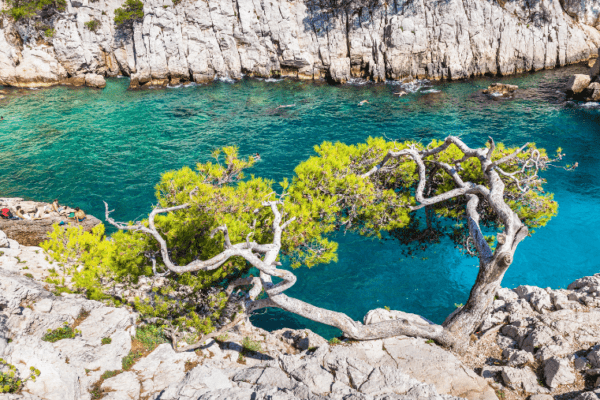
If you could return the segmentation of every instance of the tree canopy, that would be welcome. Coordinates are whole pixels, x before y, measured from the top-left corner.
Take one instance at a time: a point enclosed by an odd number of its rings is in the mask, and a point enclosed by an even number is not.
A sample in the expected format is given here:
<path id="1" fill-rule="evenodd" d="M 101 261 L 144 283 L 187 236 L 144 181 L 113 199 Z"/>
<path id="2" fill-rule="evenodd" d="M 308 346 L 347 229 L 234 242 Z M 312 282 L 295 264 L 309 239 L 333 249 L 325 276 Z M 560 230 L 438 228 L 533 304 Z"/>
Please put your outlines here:
<path id="1" fill-rule="evenodd" d="M 142 275 L 150 276 L 164 272 L 173 284 L 167 291 L 182 285 L 189 287 L 194 295 L 183 302 L 183 308 L 170 305 L 166 295 L 137 302 L 137 306 L 148 315 L 178 321 L 181 328 L 196 326 L 196 331 L 207 333 L 222 325 L 226 308 L 226 294 L 213 295 L 211 312 L 198 313 L 198 293 L 217 287 L 223 287 L 245 275 L 252 266 L 245 249 L 267 254 L 256 262 L 261 263 L 274 254 L 272 263 L 284 257 L 293 268 L 337 261 L 337 246 L 331 235 L 334 231 L 345 230 L 368 236 L 380 237 L 389 233 L 403 244 L 423 249 L 446 235 L 472 256 L 481 252 L 469 226 L 468 203 L 477 195 L 478 226 L 491 233 L 484 238 L 492 248 L 505 242 L 494 233 L 507 227 L 505 218 L 484 194 L 492 174 L 502 181 L 501 199 L 517 216 L 530 235 L 556 215 L 558 207 L 551 194 L 544 190 L 545 181 L 537 173 L 563 157 L 559 149 L 556 158 L 551 159 L 545 151 L 532 145 L 513 148 L 489 141 L 486 148 L 474 150 L 459 147 L 461 141 L 397 142 L 370 137 L 365 143 L 354 145 L 326 142 L 314 148 L 316 154 L 297 166 L 292 177 L 277 184 L 272 180 L 245 174 L 255 163 L 254 157 L 242 158 L 234 146 L 213 151 L 213 161 L 164 173 L 156 187 L 157 213 L 145 220 L 118 226 L 126 230 L 115 233 L 110 241 L 97 239 L 96 249 L 102 243 L 102 262 L 88 256 L 74 280 L 81 289 L 100 297 L 102 278 L 133 282 Z M 175 274 L 165 255 L 176 265 L 189 265 L 205 260 L 215 260 L 228 249 L 247 256 L 233 256 L 206 269 L 190 269 Z M 56 256 L 77 245 L 77 239 L 69 245 L 56 235 L 44 246 Z M 266 245 L 279 243 L 275 254 Z M 164 238 L 165 246 L 156 241 L 156 236 Z M 423 196 L 436 202 L 424 202 Z M 267 292 L 275 287 L 267 283 Z M 73 237 L 83 237 L 81 231 Z M 261 279 L 267 279 L 261 269 Z"/>

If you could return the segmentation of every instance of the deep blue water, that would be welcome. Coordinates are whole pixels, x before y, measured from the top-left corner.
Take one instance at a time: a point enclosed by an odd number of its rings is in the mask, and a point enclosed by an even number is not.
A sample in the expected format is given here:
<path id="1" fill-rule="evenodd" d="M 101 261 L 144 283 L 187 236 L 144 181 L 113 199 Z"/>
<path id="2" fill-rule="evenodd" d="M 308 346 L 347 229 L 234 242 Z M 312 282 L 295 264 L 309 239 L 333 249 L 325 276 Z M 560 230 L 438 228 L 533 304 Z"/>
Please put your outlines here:
<path id="1" fill-rule="evenodd" d="M 0 124 L 0 196 L 19 196 L 45 201 L 58 197 L 62 203 L 78 206 L 99 217 L 103 215 L 102 199 L 110 204 L 117 220 L 132 220 L 147 215 L 154 200 L 154 187 L 162 172 L 209 159 L 210 150 L 225 145 L 239 145 L 242 154 L 261 153 L 262 161 L 250 172 L 277 180 L 291 176 L 294 166 L 314 153 L 312 147 L 326 140 L 357 144 L 371 135 L 399 139 L 441 139 L 450 134 L 459 135 L 472 146 L 483 145 L 489 135 L 512 146 L 531 141 L 554 152 L 559 145 L 567 154 L 567 162 L 580 162 L 577 171 L 550 170 L 544 175 L 559 204 L 559 215 L 518 247 L 514 263 L 505 276 L 504 285 L 510 287 L 526 284 L 559 288 L 582 276 L 600 272 L 599 220 L 600 176 L 599 136 L 600 110 L 565 105 L 557 91 L 578 67 L 500 79 L 522 88 L 514 100 L 491 99 L 479 92 L 495 79 L 484 78 L 471 81 L 435 84 L 436 93 L 424 93 L 430 87 L 401 98 L 392 95 L 399 87 L 391 84 L 334 86 L 291 81 L 269 82 L 248 79 L 235 83 L 216 82 L 205 86 L 127 91 L 128 79 L 111 79 L 103 91 L 62 87 L 39 90 L 11 90 L 0 102 L 0 114 L 6 118 Z M 339 262 L 296 271 L 298 283 L 286 292 L 316 305 L 342 311 L 360 321 L 369 309 L 385 306 L 419 314 L 440 323 L 457 303 L 464 303 L 477 273 L 476 260 L 462 256 L 450 243 L 442 243 L 413 258 L 405 257 L 397 242 L 366 239 L 352 235 L 340 236 Z M 330 338 L 336 331 L 275 309 L 252 318 L 264 328 L 308 327 Z M 296 104 L 290 108 L 275 110 L 281 104 Z M 356 106 L 363 99 L 370 101 L 366 106 Z"/>

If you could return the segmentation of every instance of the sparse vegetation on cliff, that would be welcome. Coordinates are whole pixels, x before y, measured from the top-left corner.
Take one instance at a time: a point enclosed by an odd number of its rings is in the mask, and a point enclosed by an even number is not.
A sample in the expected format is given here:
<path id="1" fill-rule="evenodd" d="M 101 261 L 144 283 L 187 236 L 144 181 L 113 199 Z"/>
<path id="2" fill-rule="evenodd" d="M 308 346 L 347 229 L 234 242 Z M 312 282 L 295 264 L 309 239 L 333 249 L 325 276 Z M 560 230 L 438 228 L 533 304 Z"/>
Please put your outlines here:
<path id="1" fill-rule="evenodd" d="M 89 21 L 84 23 L 85 27 L 89 30 L 93 32 L 96 32 L 100 25 L 100 21 L 96 20 L 97 19 L 93 19 Z"/>
<path id="2" fill-rule="evenodd" d="M 36 15 L 40 11 L 47 9 L 54 9 L 58 11 L 64 11 L 66 6 L 66 0 L 6 0 L 7 9 L 3 10 L 2 12 L 12 17 L 16 21 L 23 19 L 30 18 Z"/>
<path id="3" fill-rule="evenodd" d="M 123 6 L 116 9 L 115 12 L 115 17 L 114 22 L 119 26 L 131 25 L 134 21 L 140 21 L 144 18 L 143 5 L 142 1 L 138 0 L 126 0 Z"/>

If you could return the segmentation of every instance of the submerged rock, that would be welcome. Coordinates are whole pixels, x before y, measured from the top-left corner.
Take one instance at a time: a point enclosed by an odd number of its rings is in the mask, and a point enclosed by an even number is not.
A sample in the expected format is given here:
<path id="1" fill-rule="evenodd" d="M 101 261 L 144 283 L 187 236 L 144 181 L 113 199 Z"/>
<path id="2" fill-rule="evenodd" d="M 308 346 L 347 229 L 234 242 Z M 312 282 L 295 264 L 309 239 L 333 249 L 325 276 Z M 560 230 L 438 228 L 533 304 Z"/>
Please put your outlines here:
<path id="1" fill-rule="evenodd" d="M 518 85 L 513 85 L 498 83 L 492 83 L 487 89 L 483 90 L 483 93 L 488 94 L 495 96 L 502 96 L 506 97 L 512 95 L 517 88 L 518 90 Z"/>

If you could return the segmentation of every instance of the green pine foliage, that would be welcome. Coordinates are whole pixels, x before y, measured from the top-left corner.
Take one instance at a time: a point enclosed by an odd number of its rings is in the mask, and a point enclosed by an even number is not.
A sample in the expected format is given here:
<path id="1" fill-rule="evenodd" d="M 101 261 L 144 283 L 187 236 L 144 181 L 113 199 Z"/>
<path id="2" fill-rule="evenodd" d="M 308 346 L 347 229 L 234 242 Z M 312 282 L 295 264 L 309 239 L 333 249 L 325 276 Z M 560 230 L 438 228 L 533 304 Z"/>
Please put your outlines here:
<path id="1" fill-rule="evenodd" d="M 91 232 L 85 232 L 81 226 L 75 227 L 63 228 L 55 224 L 49 235 L 49 239 L 39 245 L 46 251 L 49 256 L 61 266 L 64 274 L 72 275 L 72 279 L 75 287 L 86 291 L 87 297 L 96 301 L 107 297 L 103 292 L 104 288 L 101 282 L 102 278 L 111 276 L 112 259 L 115 255 L 115 243 L 106 239 L 104 235 L 104 225 L 101 224 L 93 228 Z M 64 283 L 64 279 L 60 280 L 55 279 L 52 283 Z M 79 265 L 84 266 L 79 272 Z M 71 267 L 68 263 L 74 263 Z"/>
<path id="2" fill-rule="evenodd" d="M 60 11 L 64 11 L 66 7 L 66 0 L 6 0 L 6 4 L 7 8 L 1 12 L 11 17 L 16 21 L 33 17 L 41 11 L 52 9 Z M 48 37 L 52 36 L 46 35 Z"/>
<path id="3" fill-rule="evenodd" d="M 131 24 L 135 21 L 140 21 L 144 18 L 143 5 L 142 1 L 138 0 L 126 0 L 123 6 L 116 9 L 115 12 L 115 18 L 114 20 L 117 25 L 120 26 Z"/>
<path id="4" fill-rule="evenodd" d="M 146 325 L 142 327 L 137 329 L 135 338 L 142 344 L 147 351 L 150 351 L 157 347 L 160 344 L 169 342 L 165 334 L 163 326 L 151 325 Z"/>
<path id="5" fill-rule="evenodd" d="M 416 243 L 422 250 L 445 236 L 463 246 L 468 235 L 464 198 L 451 199 L 419 211 L 411 211 L 408 206 L 417 204 L 414 195 L 418 179 L 416 165 L 409 157 L 390 161 L 386 173 L 364 179 L 359 176 L 382 160 L 386 153 L 414 146 L 418 149 L 440 145 L 440 140 L 425 145 L 413 142 L 397 143 L 378 138 L 369 138 L 366 143 L 354 145 L 327 142 L 315 147 L 316 155 L 298 165 L 292 177 L 277 184 L 271 180 L 244 173 L 255 164 L 254 157 L 240 158 L 237 147 L 227 147 L 213 152 L 213 161 L 164 173 L 156 187 L 156 196 L 159 206 L 168 207 L 189 203 L 189 208 L 156 216 L 155 225 L 168 244 L 172 261 L 181 266 L 196 260 L 206 260 L 223 252 L 223 233 L 210 234 L 216 228 L 226 224 L 232 244 L 250 240 L 260 243 L 271 243 L 273 214 L 262 202 L 283 197 L 284 203 L 280 208 L 284 220 L 295 219 L 286 229 L 282 238 L 281 256 L 287 259 L 294 268 L 336 262 L 338 244 L 332 240 L 332 233 L 342 230 L 352 231 L 362 235 L 379 238 L 389 234 L 404 245 Z M 104 226 L 100 225 L 88 233 L 77 227 L 65 228 L 55 225 L 49 239 L 41 245 L 53 260 L 71 277 L 76 290 L 85 292 L 90 299 L 107 299 L 105 281 L 135 284 L 141 276 L 152 276 L 152 262 L 146 255 L 156 254 L 157 270 L 166 271 L 154 237 L 139 232 L 118 231 L 109 239 L 104 236 Z M 135 300 L 135 307 L 143 318 L 157 317 L 197 337 L 212 332 L 226 312 L 231 314 L 223 288 L 232 280 L 248 273 L 250 266 L 242 257 L 234 257 L 215 270 L 167 275 L 167 283 L 154 289 L 149 297 Z M 547 223 L 557 212 L 557 204 L 543 188 L 545 181 L 540 179 L 532 189 L 522 193 L 514 182 L 506 180 L 505 199 L 530 230 L 530 234 Z M 451 177 L 428 162 L 428 197 L 453 189 Z M 479 208 L 481 223 L 492 246 L 496 240 L 494 234 L 502 224 L 486 202 L 482 201 Z M 460 176 L 477 184 L 486 184 L 478 161 L 468 160 L 460 163 Z M 455 145 L 425 160 L 447 162 L 461 159 L 463 155 Z M 500 167 L 509 173 L 521 168 L 528 152 Z M 516 150 L 497 143 L 494 159 L 498 159 Z M 542 159 L 549 159 L 544 150 L 540 150 Z"/>
<path id="6" fill-rule="evenodd" d="M 10 364 L 3 359 L 0 358 L 0 393 L 15 393 L 19 391 L 25 383 L 29 380 L 35 381 L 38 376 L 40 375 L 40 371 L 34 367 L 30 367 L 30 373 L 28 377 L 22 380 L 19 378 L 17 369 L 14 365 Z"/>
<path id="7" fill-rule="evenodd" d="M 92 19 L 92 20 L 85 22 L 84 25 L 87 29 L 93 32 L 96 32 L 100 25 L 100 21 L 95 19 Z"/>

